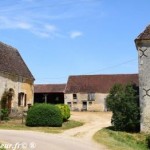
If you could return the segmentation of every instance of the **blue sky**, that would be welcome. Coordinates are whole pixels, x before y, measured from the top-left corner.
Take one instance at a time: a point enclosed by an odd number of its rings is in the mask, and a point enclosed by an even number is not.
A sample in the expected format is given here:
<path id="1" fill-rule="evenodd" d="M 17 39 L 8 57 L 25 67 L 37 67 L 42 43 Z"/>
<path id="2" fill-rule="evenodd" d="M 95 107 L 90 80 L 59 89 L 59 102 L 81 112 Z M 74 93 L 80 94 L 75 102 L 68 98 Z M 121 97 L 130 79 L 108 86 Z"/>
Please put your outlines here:
<path id="1" fill-rule="evenodd" d="M 0 41 L 17 48 L 34 76 L 36 80 L 35 83 L 65 83 L 69 75 L 96 74 L 113 74 L 136 73 L 138 72 L 138 67 L 137 52 L 135 47 L 134 40 L 145 28 L 149 24 L 150 16 L 149 10 L 150 2 L 149 0 L 141 1 L 143 0 L 128 0 L 124 1 L 116 0 L 115 1 L 109 0 L 7 0 L 3 1 L 0 1 Z"/>

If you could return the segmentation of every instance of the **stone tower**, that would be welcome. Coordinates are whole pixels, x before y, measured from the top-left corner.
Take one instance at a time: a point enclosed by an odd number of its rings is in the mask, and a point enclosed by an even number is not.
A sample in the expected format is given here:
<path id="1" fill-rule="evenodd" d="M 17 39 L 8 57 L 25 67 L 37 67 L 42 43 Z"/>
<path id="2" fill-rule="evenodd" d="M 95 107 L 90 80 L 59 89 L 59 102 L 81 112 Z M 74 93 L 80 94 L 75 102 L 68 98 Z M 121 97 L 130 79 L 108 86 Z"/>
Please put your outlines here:
<path id="1" fill-rule="evenodd" d="M 136 47 L 138 51 L 139 69 L 139 82 L 140 98 L 141 116 L 141 132 L 149 132 L 150 134 L 150 25 L 146 27 L 146 28 L 135 40 Z"/>

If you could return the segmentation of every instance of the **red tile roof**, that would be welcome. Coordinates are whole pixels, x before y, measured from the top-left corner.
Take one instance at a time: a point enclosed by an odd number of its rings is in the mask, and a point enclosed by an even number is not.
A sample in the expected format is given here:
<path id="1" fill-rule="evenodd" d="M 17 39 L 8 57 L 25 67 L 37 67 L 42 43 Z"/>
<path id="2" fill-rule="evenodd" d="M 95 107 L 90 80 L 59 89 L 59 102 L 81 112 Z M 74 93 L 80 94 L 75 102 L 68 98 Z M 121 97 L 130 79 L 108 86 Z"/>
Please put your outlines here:
<path id="1" fill-rule="evenodd" d="M 34 78 L 32 74 L 25 63 L 18 51 L 18 50 L 8 45 L 1 42 L 0 43 L 0 72 L 4 72 L 10 74 L 24 77 L 29 79 L 34 80 Z"/>
<path id="2" fill-rule="evenodd" d="M 66 85 L 67 84 L 37 84 L 35 85 L 34 86 L 34 93 L 63 93 L 65 89 Z"/>
<path id="3" fill-rule="evenodd" d="M 74 76 L 70 76 L 68 80 L 66 88 L 65 93 L 74 93 L 83 92 L 87 93 L 91 92 L 98 93 L 109 93 L 109 91 L 112 87 L 114 84 L 119 83 L 123 84 L 132 83 L 136 83 L 134 84 L 138 85 L 138 75 L 136 74 L 121 74 L 117 75 L 88 75 Z"/>
<path id="4" fill-rule="evenodd" d="M 135 39 L 135 41 L 140 40 L 150 40 L 150 25 L 148 26 L 147 26 L 145 30 Z"/>

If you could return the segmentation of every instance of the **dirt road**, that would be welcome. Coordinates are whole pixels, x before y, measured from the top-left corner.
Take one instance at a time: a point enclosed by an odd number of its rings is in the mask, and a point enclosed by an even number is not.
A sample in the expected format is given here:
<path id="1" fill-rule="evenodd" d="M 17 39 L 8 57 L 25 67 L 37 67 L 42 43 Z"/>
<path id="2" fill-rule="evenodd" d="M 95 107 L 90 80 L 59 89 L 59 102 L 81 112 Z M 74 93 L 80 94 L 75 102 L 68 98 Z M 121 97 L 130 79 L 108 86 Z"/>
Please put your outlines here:
<path id="1" fill-rule="evenodd" d="M 103 128 L 111 125 L 111 119 L 112 113 L 108 112 L 72 112 L 71 119 L 74 120 L 85 122 L 85 124 L 83 126 L 75 128 L 68 130 L 67 130 L 61 135 L 68 136 L 69 136 L 77 138 L 83 141 L 83 140 L 87 142 L 92 143 L 96 145 L 97 143 L 94 142 L 92 137 L 97 131 Z M 107 148 L 101 145 L 98 146 L 103 150 Z"/>
<path id="2" fill-rule="evenodd" d="M 71 118 L 69 119 L 85 122 L 85 124 L 83 126 L 75 128 L 68 130 L 63 133 L 65 135 L 67 135 L 75 137 L 87 139 L 91 139 L 95 132 L 99 130 L 104 127 L 112 125 L 111 124 L 111 115 L 113 115 L 109 112 L 72 112 Z"/>
<path id="3" fill-rule="evenodd" d="M 83 126 L 68 130 L 63 133 L 59 134 L 53 134 L 37 132 L 27 131 L 4 130 L 0 130 L 0 140 L 7 141 L 7 142 L 12 144 L 12 145 L 11 149 L 20 150 L 24 149 L 33 150 L 61 150 L 106 150 L 105 146 L 100 145 L 94 142 L 92 139 L 93 134 L 97 131 L 102 128 L 110 125 L 110 123 L 111 113 L 97 112 L 72 112 L 72 114 L 71 119 L 75 120 L 79 120 L 85 122 Z"/>

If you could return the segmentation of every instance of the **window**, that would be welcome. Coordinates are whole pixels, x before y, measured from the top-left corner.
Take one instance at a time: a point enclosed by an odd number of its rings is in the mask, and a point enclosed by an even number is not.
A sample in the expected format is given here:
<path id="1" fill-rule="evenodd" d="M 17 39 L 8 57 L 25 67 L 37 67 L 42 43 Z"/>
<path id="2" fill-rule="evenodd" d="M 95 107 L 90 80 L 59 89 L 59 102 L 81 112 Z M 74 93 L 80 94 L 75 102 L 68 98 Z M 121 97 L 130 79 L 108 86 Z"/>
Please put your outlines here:
<path id="1" fill-rule="evenodd" d="M 73 94 L 73 99 L 77 99 L 77 94 Z"/>
<path id="2" fill-rule="evenodd" d="M 89 93 L 88 96 L 88 100 L 90 101 L 94 101 L 95 99 L 95 93 Z"/>
<path id="3" fill-rule="evenodd" d="M 78 104 L 76 103 L 78 102 L 73 102 L 74 105 Z"/>
<path id="4" fill-rule="evenodd" d="M 90 100 L 89 105 L 92 105 L 92 102 Z"/>
<path id="5" fill-rule="evenodd" d="M 21 92 L 19 93 L 18 94 L 18 106 L 22 106 L 26 107 L 27 103 L 27 94 L 23 93 L 25 92 Z"/>

